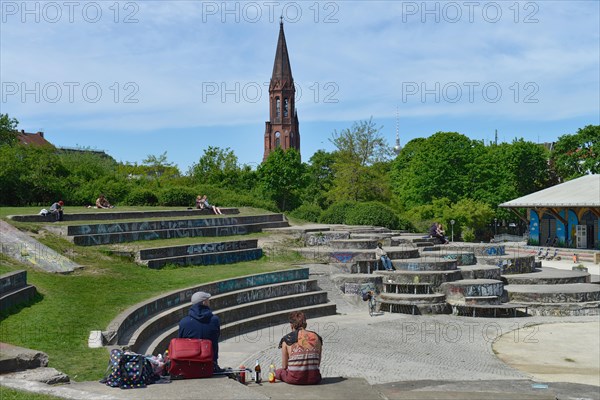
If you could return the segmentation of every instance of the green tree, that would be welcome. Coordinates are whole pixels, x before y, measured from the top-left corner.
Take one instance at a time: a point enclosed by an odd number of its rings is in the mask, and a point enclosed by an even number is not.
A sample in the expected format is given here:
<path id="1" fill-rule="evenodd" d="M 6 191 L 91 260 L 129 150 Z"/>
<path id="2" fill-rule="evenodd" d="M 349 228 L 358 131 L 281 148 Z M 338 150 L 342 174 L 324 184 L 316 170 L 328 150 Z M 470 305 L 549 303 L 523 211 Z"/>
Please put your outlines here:
<path id="1" fill-rule="evenodd" d="M 328 196 L 330 201 L 350 200 L 359 201 L 377 200 L 387 202 L 390 196 L 387 163 L 393 153 L 380 133 L 381 127 L 376 127 L 372 119 L 356 122 L 350 127 L 339 132 L 335 130 L 330 140 L 336 147 L 335 161 L 333 165 L 334 177 Z"/>
<path id="2" fill-rule="evenodd" d="M 474 147 L 482 146 L 481 142 L 473 141 L 461 134 L 454 132 L 438 132 L 424 141 L 417 141 L 410 146 L 411 153 L 408 158 L 402 157 L 403 149 L 392 165 L 393 190 L 403 208 L 408 209 L 423 204 L 429 203 L 435 198 L 446 197 L 453 203 L 466 196 L 472 189 L 471 174 L 473 165 Z"/>
<path id="3" fill-rule="evenodd" d="M 600 174 L 600 125 L 590 125 L 578 130 L 576 134 L 569 134 L 561 136 L 555 144 L 551 156 L 551 160 L 553 167 L 561 181 L 565 181 L 579 177 L 588 174 Z"/>
<path id="4" fill-rule="evenodd" d="M 292 210 L 297 207 L 300 201 L 300 192 L 304 185 L 304 170 L 305 166 L 301 161 L 299 152 L 294 149 L 283 150 L 279 148 L 270 153 L 266 160 L 260 165 L 257 172 L 261 191 L 268 199 L 275 201 L 281 211 L 285 211 Z"/>
<path id="5" fill-rule="evenodd" d="M 303 196 L 305 203 L 315 204 L 324 209 L 328 207 L 330 203 L 327 198 L 327 193 L 331 188 L 333 183 L 334 177 L 333 165 L 335 161 L 335 154 L 321 150 L 317 150 L 310 159 L 306 171 L 306 175 L 305 179 L 306 185 Z"/>
<path id="6" fill-rule="evenodd" d="M 233 187 L 237 185 L 240 169 L 238 166 L 238 158 L 230 148 L 223 149 L 210 146 L 204 150 L 204 154 L 200 157 L 199 162 L 194 164 L 190 168 L 189 174 L 193 177 L 195 181 L 208 184 L 215 184 L 228 187 Z"/>
<path id="7" fill-rule="evenodd" d="M 162 176 L 171 177 L 178 177 L 180 174 L 178 168 L 172 163 L 167 161 L 167 151 L 158 156 L 153 155 L 149 155 L 143 161 L 142 159 L 142 164 L 146 167 L 149 174 L 154 177 L 158 185 L 160 185 L 160 180 Z"/>
<path id="8" fill-rule="evenodd" d="M 18 141 L 18 132 L 17 130 L 18 122 L 15 118 L 11 118 L 6 114 L 0 114 L 0 145 L 15 145 Z"/>

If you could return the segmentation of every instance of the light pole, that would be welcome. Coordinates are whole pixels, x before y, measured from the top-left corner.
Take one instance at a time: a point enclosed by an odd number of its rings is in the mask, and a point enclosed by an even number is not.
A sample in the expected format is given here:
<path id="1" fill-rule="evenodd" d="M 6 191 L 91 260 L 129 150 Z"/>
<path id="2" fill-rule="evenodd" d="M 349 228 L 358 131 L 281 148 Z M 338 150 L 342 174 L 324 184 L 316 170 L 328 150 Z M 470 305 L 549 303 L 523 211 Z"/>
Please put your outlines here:
<path id="1" fill-rule="evenodd" d="M 454 234 L 453 229 L 455 222 L 455 220 L 452 220 L 450 221 L 451 225 L 451 240 L 453 243 L 454 239 Z"/>
<path id="2" fill-rule="evenodd" d="M 497 218 L 494 218 L 494 236 L 498 235 L 497 234 Z"/>

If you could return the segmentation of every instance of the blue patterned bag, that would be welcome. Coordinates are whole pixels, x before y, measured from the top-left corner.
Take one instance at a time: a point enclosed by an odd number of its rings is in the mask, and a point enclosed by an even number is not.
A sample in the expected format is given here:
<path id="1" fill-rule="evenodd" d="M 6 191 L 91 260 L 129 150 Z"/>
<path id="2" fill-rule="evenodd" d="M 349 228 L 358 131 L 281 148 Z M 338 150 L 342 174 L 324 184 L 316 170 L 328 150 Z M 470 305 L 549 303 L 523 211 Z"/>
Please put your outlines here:
<path id="1" fill-rule="evenodd" d="M 132 353 L 126 353 L 119 349 L 112 349 L 106 375 L 100 382 L 112 387 L 119 387 L 123 389 L 138 388 L 142 388 L 155 382 L 152 365 L 143 355 Z"/>

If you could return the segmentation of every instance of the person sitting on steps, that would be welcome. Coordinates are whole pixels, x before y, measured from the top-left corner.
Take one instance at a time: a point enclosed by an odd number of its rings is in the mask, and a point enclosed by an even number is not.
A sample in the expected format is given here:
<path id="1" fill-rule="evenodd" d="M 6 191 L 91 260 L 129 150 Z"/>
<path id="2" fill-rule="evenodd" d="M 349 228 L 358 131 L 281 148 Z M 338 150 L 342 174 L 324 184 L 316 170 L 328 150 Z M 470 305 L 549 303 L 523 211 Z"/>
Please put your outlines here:
<path id="1" fill-rule="evenodd" d="M 382 264 L 386 270 L 390 271 L 394 269 L 392 263 L 385 250 L 383 250 L 381 241 L 379 242 L 376 249 L 376 255 L 377 259 L 381 260 Z"/>
<path id="2" fill-rule="evenodd" d="M 215 214 L 222 214 L 221 209 L 213 205 L 209 204 L 208 200 L 206 195 L 204 195 L 201 200 L 204 208 L 211 209 L 214 213 Z"/>
<path id="3" fill-rule="evenodd" d="M 110 209 L 115 207 L 109 203 L 104 194 L 100 194 L 97 200 L 96 201 L 96 208 L 103 209 Z"/>
<path id="4" fill-rule="evenodd" d="M 64 203 L 61 199 L 59 201 L 52 204 L 49 210 L 50 214 L 54 216 L 56 221 L 62 221 L 63 219 L 63 209 Z"/>
<path id="5" fill-rule="evenodd" d="M 435 238 L 440 240 L 442 244 L 446 244 L 449 243 L 447 239 L 444 235 L 444 233 L 445 233 L 441 224 L 437 222 L 434 222 L 430 228 L 429 233 L 430 238 Z"/>

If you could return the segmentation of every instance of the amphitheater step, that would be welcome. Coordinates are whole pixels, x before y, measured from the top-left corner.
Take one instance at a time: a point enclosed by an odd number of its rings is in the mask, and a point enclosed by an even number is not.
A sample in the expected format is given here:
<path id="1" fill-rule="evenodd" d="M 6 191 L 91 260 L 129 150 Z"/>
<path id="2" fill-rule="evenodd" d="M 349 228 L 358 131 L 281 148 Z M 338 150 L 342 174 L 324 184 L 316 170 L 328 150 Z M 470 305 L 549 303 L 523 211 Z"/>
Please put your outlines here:
<path id="1" fill-rule="evenodd" d="M 480 264 L 498 266 L 501 270 L 503 275 L 508 274 L 517 274 L 530 273 L 535 271 L 535 257 L 528 255 L 501 255 L 499 256 L 477 256 L 477 262 Z"/>
<path id="2" fill-rule="evenodd" d="M 367 262 L 376 262 L 375 251 L 371 249 L 332 249 L 327 252 L 327 259 L 332 263 L 354 263 L 366 261 Z M 417 258 L 419 253 L 417 249 L 412 249 L 393 247 L 389 247 L 385 249 L 390 259 L 395 260 L 409 258 Z M 312 254 L 314 248 L 305 249 L 305 248 L 298 250 L 302 253 L 307 254 Z M 365 265 L 360 267 L 366 271 L 366 264 L 362 264 Z"/>
<path id="3" fill-rule="evenodd" d="M 336 307 L 335 303 L 330 302 L 321 304 L 304 307 L 295 307 L 292 309 L 282 310 L 234 322 L 221 326 L 221 332 L 220 341 L 246 333 L 286 323 L 288 322 L 289 314 L 292 310 L 303 311 L 309 320 L 310 319 L 336 314 Z M 174 326 L 156 337 L 137 351 L 143 354 L 152 354 L 156 355 L 163 352 L 168 346 L 171 339 L 177 337 L 178 327 Z"/>
<path id="4" fill-rule="evenodd" d="M 462 266 L 459 268 L 463 279 L 488 279 L 501 280 L 501 270 L 499 267 L 484 265 L 470 265 L 468 266 Z"/>
<path id="5" fill-rule="evenodd" d="M 506 250 L 504 245 L 484 243 L 480 244 L 474 243 L 455 243 L 457 242 L 445 245 L 437 245 L 422 249 L 425 251 L 438 251 L 443 253 L 458 252 L 473 253 L 475 257 L 486 256 L 498 256 L 507 255 Z"/>
<path id="6" fill-rule="evenodd" d="M 329 245 L 334 248 L 341 249 L 374 249 L 377 247 L 378 239 L 357 239 L 351 238 L 353 239 L 338 239 L 330 240 Z"/>
<path id="7" fill-rule="evenodd" d="M 75 244 L 85 246 L 121 243 L 144 240 L 151 240 L 190 237 L 210 237 L 229 236 L 260 232 L 266 228 L 284 227 L 289 225 L 287 221 L 280 221 L 278 222 L 267 222 L 252 224 L 245 224 L 199 228 L 181 228 L 158 230 L 149 230 L 99 234 L 81 235 L 73 236 L 73 240 Z"/>
<path id="8" fill-rule="evenodd" d="M 499 304 L 458 304 L 452 305 L 452 311 L 453 315 L 475 317 L 491 317 L 495 318 L 500 317 L 511 317 L 528 316 L 529 308 L 526 304 L 508 303 L 503 303 Z"/>
<path id="9" fill-rule="evenodd" d="M 148 260 L 163 258 L 182 256 L 188 256 L 200 254 L 249 249 L 257 248 L 258 239 L 249 239 L 243 240 L 207 243 L 199 243 L 187 245 L 144 249 L 140 250 L 137 254 L 136 259 L 142 262 Z"/>
<path id="10" fill-rule="evenodd" d="M 503 293 L 503 282 L 498 280 L 488 279 L 476 279 L 472 280 L 459 280 L 459 281 L 443 283 L 440 287 L 440 291 L 446 294 L 449 300 L 460 300 L 466 297 L 487 296 L 501 296 Z"/>
<path id="11" fill-rule="evenodd" d="M 316 279 L 309 279 L 307 280 L 289 281 L 281 283 L 251 287 L 240 290 L 214 295 L 211 299 L 211 306 L 215 313 L 219 313 L 222 319 L 222 323 L 230 318 L 225 310 L 243 304 L 275 298 L 310 293 L 317 293 L 318 288 Z M 192 304 L 189 301 L 184 303 L 178 303 L 149 318 L 138 326 L 133 329 L 123 333 L 118 339 L 118 344 L 127 345 L 133 349 L 137 349 L 141 344 L 165 329 L 179 322 L 188 312 Z"/>
<path id="12" fill-rule="evenodd" d="M 420 294 L 416 295 L 412 294 L 401 294 L 381 293 L 378 300 L 380 303 L 380 310 L 395 313 L 402 313 L 415 315 L 428 314 L 444 314 L 449 313 L 449 307 L 445 300 L 445 296 L 442 294 Z"/>
<path id="13" fill-rule="evenodd" d="M 432 294 L 433 290 L 431 285 L 427 283 L 384 283 L 384 292 L 388 293 L 405 294 Z"/>
<path id="14" fill-rule="evenodd" d="M 27 284 L 27 272 L 24 270 L 20 270 L 4 274 L 0 276 L 0 313 L 10 312 L 10 310 L 23 304 L 29 302 L 35 298 L 37 291 L 35 286 Z"/>
<path id="15" fill-rule="evenodd" d="M 67 228 L 67 235 L 69 236 L 118 233 L 148 231 L 168 230 L 198 228 L 219 227 L 261 223 L 268 222 L 280 222 L 285 220 L 282 214 L 264 214 L 262 215 L 246 216 L 202 218 L 167 220 L 154 220 L 100 224 L 93 224 L 69 225 Z"/>
<path id="16" fill-rule="evenodd" d="M 509 299 L 516 302 L 547 303 L 574 303 L 595 302 L 600 301 L 600 286 L 589 283 L 570 283 L 572 284 L 532 285 L 519 285 L 513 284 L 505 286 Z"/>
<path id="17" fill-rule="evenodd" d="M 226 251 L 215 253 L 209 253 L 186 256 L 173 257 L 149 260 L 147 262 L 147 267 L 154 269 L 159 269 L 167 265 L 192 266 L 230 264 L 257 260 L 261 258 L 263 254 L 262 248 L 254 248 L 252 249 L 237 250 L 231 251 Z"/>
<path id="18" fill-rule="evenodd" d="M 384 282 L 391 283 L 425 283 L 429 284 L 433 287 L 436 288 L 446 282 L 452 282 L 461 280 L 462 276 L 459 270 L 451 270 L 449 271 L 376 271 L 374 274 L 382 276 Z"/>
<path id="19" fill-rule="evenodd" d="M 422 257 L 418 258 L 397 260 L 393 260 L 393 265 L 397 270 L 406 271 L 438 271 L 457 270 L 457 262 L 452 260 L 447 260 L 431 257 Z"/>
<path id="20" fill-rule="evenodd" d="M 80 213 L 66 213 L 62 216 L 64 221 L 82 221 L 105 220 L 134 219 L 159 218 L 170 217 L 179 217 L 183 216 L 188 217 L 192 216 L 194 217 L 213 213 L 209 210 L 199 210 L 195 209 L 183 210 L 167 210 L 145 211 L 114 211 L 114 209 L 110 211 L 106 210 L 100 212 Z M 49 222 L 54 220 L 54 216 L 45 216 L 37 215 L 17 215 L 9 216 L 10 219 L 21 222 Z M 238 208 L 220 208 L 223 214 L 230 215 L 235 214 L 239 214 Z"/>
<path id="21" fill-rule="evenodd" d="M 436 252 L 424 250 L 428 248 L 422 248 L 421 257 L 429 257 L 440 258 L 444 260 L 452 261 L 456 261 L 458 266 L 477 265 L 477 260 L 473 252 L 449 251 L 438 251 Z"/>
<path id="22" fill-rule="evenodd" d="M 527 285 L 550 284 L 589 283 L 590 278 L 590 274 L 586 272 L 565 270 L 550 268 L 545 268 L 539 271 L 525 274 L 505 275 L 501 276 L 505 279 L 509 285 Z"/>

